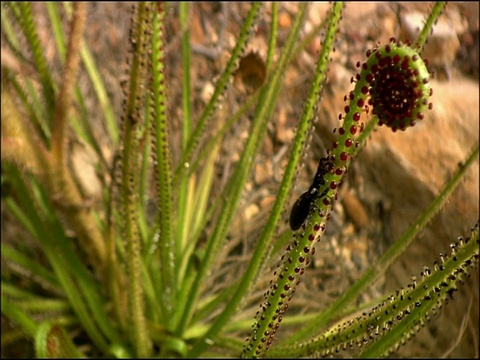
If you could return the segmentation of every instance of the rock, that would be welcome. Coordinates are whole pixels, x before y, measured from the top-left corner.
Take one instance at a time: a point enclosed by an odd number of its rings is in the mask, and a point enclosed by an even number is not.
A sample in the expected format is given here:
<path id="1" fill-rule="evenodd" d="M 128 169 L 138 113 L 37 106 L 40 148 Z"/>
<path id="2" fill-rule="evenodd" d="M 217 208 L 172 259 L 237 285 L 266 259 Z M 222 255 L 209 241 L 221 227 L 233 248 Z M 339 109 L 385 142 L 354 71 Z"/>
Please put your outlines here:
<path id="1" fill-rule="evenodd" d="M 433 93 L 433 110 L 429 112 L 424 120 L 405 132 L 394 133 L 387 128 L 381 127 L 372 137 L 355 162 L 366 185 L 359 192 L 364 201 L 372 206 L 385 199 L 391 202 L 391 242 L 396 240 L 431 202 L 455 171 L 460 163 L 464 161 L 478 143 L 479 135 L 479 90 L 478 83 L 464 78 L 458 78 L 446 83 L 432 81 Z M 468 175 L 453 194 L 444 208 L 420 234 L 421 240 L 414 243 L 404 256 L 405 268 L 397 273 L 405 275 L 418 268 L 419 259 L 427 265 L 429 260 L 433 261 L 438 252 L 448 250 L 450 242 L 462 235 L 476 222 L 479 212 L 479 172 L 478 161 L 468 171 Z M 404 277 L 399 283 L 404 285 L 409 279 Z"/>
<path id="2" fill-rule="evenodd" d="M 458 36 L 466 31 L 467 25 L 461 19 L 457 12 L 449 12 L 452 14 L 448 19 L 444 16 L 439 18 L 438 22 L 433 28 L 433 33 L 429 35 L 427 43 L 425 44 L 422 56 L 429 61 L 431 65 L 445 72 L 447 79 L 451 78 L 451 67 L 453 62 L 460 47 L 460 42 Z M 418 36 L 425 23 L 426 15 L 418 11 L 410 11 L 400 15 L 401 21 L 401 28 L 399 38 L 402 41 L 409 40 L 414 41 Z"/>
<path id="3" fill-rule="evenodd" d="M 422 122 L 404 132 L 395 133 L 384 127 L 380 128 L 361 152 L 354 163 L 364 184 L 359 193 L 362 203 L 366 205 L 374 222 L 381 223 L 375 216 L 376 204 L 385 203 L 391 206 L 390 221 L 384 225 L 391 236 L 381 242 L 377 254 L 381 253 L 402 235 L 428 205 L 479 141 L 479 91 L 478 82 L 462 78 L 452 78 L 450 82 L 432 82 L 433 91 L 433 109 Z M 460 236 L 468 236 L 470 227 L 479 219 L 479 169 L 478 160 L 468 170 L 466 177 L 451 196 L 444 207 L 418 235 L 416 239 L 385 274 L 385 293 L 389 293 L 406 285 L 413 274 L 419 277 L 423 265 L 432 266 L 440 252 L 449 252 L 449 245 Z M 426 330 L 420 332 L 417 337 L 398 353 L 402 357 L 422 356 L 427 352 L 436 356 L 452 352 L 450 357 L 465 356 L 465 345 L 474 341 L 471 336 L 477 336 L 468 331 L 461 336 L 451 334 L 462 334 L 462 319 L 470 321 L 473 328 L 478 328 L 478 306 L 469 307 L 471 299 L 478 299 L 478 271 L 472 270 L 473 279 L 468 279 L 454 299 L 441 313 L 440 317 L 431 322 Z"/>
<path id="4" fill-rule="evenodd" d="M 404 132 L 394 133 L 385 127 L 381 127 L 372 136 L 353 164 L 354 178 L 349 177 L 346 185 L 355 189 L 367 211 L 374 226 L 369 228 L 369 241 L 376 239 L 375 245 L 369 245 L 375 253 L 372 258 L 377 258 L 401 236 L 430 203 L 479 141 L 479 83 L 462 77 L 454 77 L 448 82 L 432 81 L 433 95 L 433 110 L 427 113 L 424 120 Z M 413 242 L 386 272 L 384 277 L 379 282 L 382 293 L 388 294 L 408 284 L 412 275 L 419 277 L 423 265 L 431 267 L 441 252 L 449 252 L 449 245 L 460 236 L 469 236 L 469 230 L 479 218 L 479 168 L 478 159 L 468 170 L 467 175 L 440 211 L 417 236 Z M 472 277 L 456 296 L 453 302 L 442 310 L 439 317 L 427 325 L 428 329 L 421 331 L 409 345 L 401 349 L 395 357 L 417 357 L 429 353 L 438 356 L 451 352 L 453 359 L 457 353 L 463 356 L 476 335 L 466 331 L 464 335 L 451 336 L 462 332 L 462 319 L 469 318 L 473 327 L 478 328 L 478 296 L 478 271 L 471 270 Z M 380 219 L 377 211 L 380 204 L 387 204 L 387 218 Z M 451 329 L 446 331 L 438 329 Z"/>
<path id="5" fill-rule="evenodd" d="M 354 224 L 357 230 L 362 230 L 368 227 L 369 223 L 369 217 L 363 205 L 358 198 L 354 192 L 349 190 L 345 190 L 341 192 L 340 198 L 345 209 L 346 213 Z"/>

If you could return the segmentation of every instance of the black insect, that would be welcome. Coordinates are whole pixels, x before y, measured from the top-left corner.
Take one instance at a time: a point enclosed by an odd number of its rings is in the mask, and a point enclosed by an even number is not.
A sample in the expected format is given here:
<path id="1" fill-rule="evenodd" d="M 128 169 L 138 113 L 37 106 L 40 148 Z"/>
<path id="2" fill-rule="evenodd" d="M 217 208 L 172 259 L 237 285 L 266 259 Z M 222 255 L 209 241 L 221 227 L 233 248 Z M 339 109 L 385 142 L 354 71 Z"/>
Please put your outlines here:
<path id="1" fill-rule="evenodd" d="M 294 204 L 292 208 L 289 221 L 290 227 L 294 231 L 300 228 L 305 221 L 310 211 L 311 204 L 315 200 L 315 196 L 318 191 L 315 187 L 314 190 L 316 191 L 308 191 L 303 193 L 297 200 Z"/>
<path id="2" fill-rule="evenodd" d="M 333 169 L 333 166 L 326 156 L 320 160 L 320 161 L 312 183 L 308 191 L 304 192 L 297 200 L 294 204 L 291 211 L 289 222 L 290 228 L 294 231 L 300 228 L 308 217 L 312 204 L 317 198 L 325 196 L 328 192 L 328 187 L 319 197 L 318 195 L 319 188 L 325 185 L 324 176 Z"/>

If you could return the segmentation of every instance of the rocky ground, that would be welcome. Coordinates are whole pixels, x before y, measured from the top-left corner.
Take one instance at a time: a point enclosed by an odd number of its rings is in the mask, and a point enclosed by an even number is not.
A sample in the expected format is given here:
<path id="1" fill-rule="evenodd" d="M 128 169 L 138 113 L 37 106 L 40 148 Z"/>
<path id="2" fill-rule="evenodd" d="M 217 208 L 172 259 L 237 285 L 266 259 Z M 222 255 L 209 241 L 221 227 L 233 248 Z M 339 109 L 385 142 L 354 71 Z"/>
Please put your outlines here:
<path id="1" fill-rule="evenodd" d="M 324 247 L 316 260 L 317 272 L 308 280 L 325 290 L 325 299 L 315 298 L 315 302 L 328 303 L 374 259 L 402 234 L 434 197 L 479 140 L 478 29 L 478 4 L 449 4 L 425 48 L 424 55 L 429 61 L 434 72 L 432 101 L 434 105 L 424 122 L 402 133 L 393 133 L 384 127 L 377 130 L 355 161 L 347 183 L 342 191 L 341 202 L 327 230 Z M 334 140 L 332 129 L 338 125 L 337 115 L 344 107 L 343 97 L 350 89 L 350 78 L 355 72 L 354 64 L 364 58 L 365 51 L 379 41 L 384 44 L 392 36 L 402 39 L 414 37 L 429 4 L 381 3 L 349 3 L 345 10 L 336 53 L 332 57 L 328 81 L 318 115 L 313 143 L 295 190 L 298 195 L 308 187 L 317 167 L 317 163 Z M 479 212 L 479 175 L 477 162 L 470 171 L 466 179 L 443 210 L 419 236 L 420 240 L 415 243 L 387 273 L 372 295 L 377 291 L 391 291 L 407 284 L 412 274 L 418 277 L 423 265 L 431 265 L 442 251 L 448 251 L 450 242 L 466 232 L 477 221 Z M 478 310 L 479 300 L 478 285 L 470 289 L 470 285 L 451 305 L 411 343 L 399 351 L 398 356 L 421 356 L 478 357 Z M 273 137 L 260 155 L 255 186 L 262 186 L 262 180 L 281 175 L 273 161 L 294 136 L 293 130 L 309 81 L 319 47 L 319 38 L 315 40 L 286 72 L 287 91 L 272 132 Z M 314 26 L 321 21 L 328 5 L 315 3 L 311 8 L 306 28 Z M 290 4 L 282 7 L 281 22 L 286 29 L 291 24 L 296 5 Z M 316 308 L 311 303 L 311 293 L 306 291 L 301 306 Z M 477 272 L 472 283 L 479 282 Z M 336 266 L 326 259 L 333 257 Z M 257 51 L 262 52 L 261 44 Z"/>

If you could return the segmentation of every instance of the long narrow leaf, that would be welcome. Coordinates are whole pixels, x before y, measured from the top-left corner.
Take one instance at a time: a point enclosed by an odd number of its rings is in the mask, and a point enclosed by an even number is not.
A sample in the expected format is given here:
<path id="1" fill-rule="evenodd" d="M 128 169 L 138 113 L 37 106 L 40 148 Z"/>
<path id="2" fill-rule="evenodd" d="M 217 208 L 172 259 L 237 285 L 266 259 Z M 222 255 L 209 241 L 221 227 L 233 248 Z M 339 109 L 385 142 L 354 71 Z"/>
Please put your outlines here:
<path id="1" fill-rule="evenodd" d="M 363 292 L 369 286 L 380 276 L 385 273 L 388 268 L 407 248 L 411 244 L 415 237 L 426 225 L 435 214 L 437 214 L 444 205 L 452 193 L 458 186 L 466 175 L 468 169 L 475 161 L 479 155 L 479 150 L 478 146 L 470 153 L 465 162 L 465 166 L 459 167 L 456 172 L 446 184 L 439 194 L 434 200 L 418 217 L 412 224 L 392 246 L 363 274 L 361 278 L 346 291 L 332 304 L 309 324 L 305 326 L 282 344 L 282 346 L 288 346 L 297 341 L 308 338 L 319 331 L 344 308 L 356 300 Z"/>
<path id="2" fill-rule="evenodd" d="M 288 38 L 285 49 L 280 58 L 277 67 L 272 75 L 271 82 L 264 86 L 256 111 L 252 126 L 251 135 L 248 140 L 243 153 L 236 170 L 232 177 L 232 182 L 226 187 L 229 191 L 226 196 L 229 200 L 220 216 L 213 235 L 206 250 L 206 256 L 203 260 L 198 277 L 194 285 L 194 295 L 197 292 L 196 287 L 202 278 L 202 273 L 206 271 L 210 265 L 211 260 L 215 254 L 221 241 L 224 239 L 230 222 L 233 217 L 242 189 L 253 164 L 253 159 L 266 128 L 269 118 L 267 113 L 273 109 L 285 66 L 299 33 L 300 25 L 306 9 L 305 4 L 302 4 L 296 18 Z M 234 311 L 239 300 L 237 295 L 232 305 L 229 306 L 229 310 L 218 324 L 218 326 L 213 327 L 211 333 L 214 333 L 220 329 Z M 206 345 L 204 337 L 196 346 L 190 356 L 198 356 Z M 189 302 L 184 315 L 188 315 L 189 307 Z"/>

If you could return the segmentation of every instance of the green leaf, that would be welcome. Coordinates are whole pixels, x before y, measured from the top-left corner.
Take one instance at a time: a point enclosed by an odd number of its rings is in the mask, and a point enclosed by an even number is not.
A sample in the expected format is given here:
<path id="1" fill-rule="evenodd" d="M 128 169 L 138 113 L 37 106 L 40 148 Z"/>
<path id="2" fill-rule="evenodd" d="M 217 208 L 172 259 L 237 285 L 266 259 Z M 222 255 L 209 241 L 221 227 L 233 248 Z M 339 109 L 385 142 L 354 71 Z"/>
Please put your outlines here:
<path id="1" fill-rule="evenodd" d="M 38 329 L 35 338 L 35 348 L 36 356 L 40 358 L 85 358 L 85 355 L 79 351 L 65 331 L 60 325 L 48 322 L 44 322 L 38 326 Z"/>

